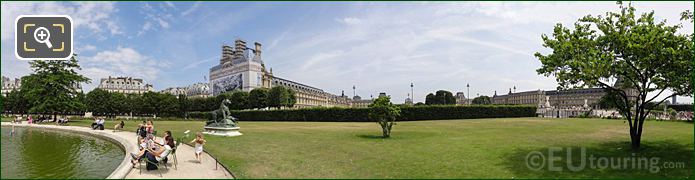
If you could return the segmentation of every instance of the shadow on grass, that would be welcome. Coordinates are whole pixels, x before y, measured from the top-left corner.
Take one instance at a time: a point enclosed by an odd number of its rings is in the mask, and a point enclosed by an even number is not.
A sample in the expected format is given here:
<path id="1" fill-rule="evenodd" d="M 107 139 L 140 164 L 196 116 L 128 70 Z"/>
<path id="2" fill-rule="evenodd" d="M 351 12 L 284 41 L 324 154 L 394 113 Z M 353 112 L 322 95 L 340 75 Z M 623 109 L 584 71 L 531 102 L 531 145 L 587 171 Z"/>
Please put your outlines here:
<path id="1" fill-rule="evenodd" d="M 518 149 L 508 154 L 504 157 L 507 163 L 501 165 L 514 174 L 515 178 L 689 178 L 693 177 L 693 147 L 671 141 L 656 141 L 642 142 L 642 147 L 639 152 L 633 153 L 628 142 L 609 142 L 590 147 L 585 147 L 585 153 L 581 152 L 582 147 L 575 146 L 571 147 L 552 147 L 532 149 Z M 559 167 L 551 170 L 548 165 L 552 162 L 554 167 Z M 552 150 L 554 161 L 549 159 Z M 582 167 L 582 159 L 584 159 L 584 164 Z"/>
<path id="2" fill-rule="evenodd" d="M 357 137 L 368 139 L 388 139 L 390 138 L 385 138 L 381 135 L 357 135 Z"/>

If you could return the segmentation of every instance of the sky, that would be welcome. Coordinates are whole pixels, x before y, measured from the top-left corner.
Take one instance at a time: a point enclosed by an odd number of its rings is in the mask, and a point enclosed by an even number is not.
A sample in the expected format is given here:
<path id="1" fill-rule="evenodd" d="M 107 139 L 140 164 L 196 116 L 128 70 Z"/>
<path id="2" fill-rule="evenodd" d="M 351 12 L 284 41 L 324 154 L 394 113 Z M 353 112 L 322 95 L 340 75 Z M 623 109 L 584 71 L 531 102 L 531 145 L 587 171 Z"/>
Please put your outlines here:
<path id="1" fill-rule="evenodd" d="M 111 76 L 130 76 L 143 79 L 157 90 L 203 82 L 211 67 L 219 63 L 222 44 L 232 44 L 238 37 L 250 43 L 261 42 L 265 66 L 272 68 L 274 75 L 312 86 L 337 95 L 344 94 L 352 97 L 354 84 L 356 94 L 364 98 L 384 92 L 390 95 L 394 103 L 402 103 L 409 94 L 412 82 L 415 102 L 424 102 L 425 95 L 440 89 L 456 92 L 464 92 L 468 96 L 503 94 L 515 86 L 517 91 L 557 89 L 555 78 L 539 75 L 534 71 L 542 65 L 534 55 L 537 51 L 546 54 L 552 51 L 542 47 L 541 34 L 551 34 L 554 24 L 571 25 L 584 15 L 602 15 L 606 12 L 620 10 L 614 2 L 6 2 L 2 1 L 2 32 L 1 67 L 3 77 L 17 78 L 31 73 L 28 63 L 14 57 L 14 20 L 18 15 L 65 14 L 72 16 L 74 27 L 74 49 L 82 69 L 80 73 L 90 78 L 93 82 L 82 85 L 86 92 L 99 85 L 99 79 Z M 694 11 L 692 2 L 632 2 L 639 13 L 654 11 L 657 21 L 665 20 L 669 24 L 682 24 L 681 33 L 693 33 L 693 23 L 680 20 L 680 13 L 686 10 Z M 678 102 L 693 102 L 692 98 L 680 96 Z"/>

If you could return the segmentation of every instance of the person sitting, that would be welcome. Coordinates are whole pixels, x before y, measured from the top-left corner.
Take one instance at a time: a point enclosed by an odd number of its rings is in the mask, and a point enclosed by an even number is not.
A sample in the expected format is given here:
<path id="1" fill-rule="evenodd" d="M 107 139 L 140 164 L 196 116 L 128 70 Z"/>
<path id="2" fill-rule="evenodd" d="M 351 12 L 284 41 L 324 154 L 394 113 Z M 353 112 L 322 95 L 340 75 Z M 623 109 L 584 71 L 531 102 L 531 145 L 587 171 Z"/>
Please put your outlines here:
<path id="1" fill-rule="evenodd" d="M 56 122 L 57 125 L 61 125 L 65 120 L 66 119 L 62 116 L 59 118 L 58 119 Z"/>
<path id="2" fill-rule="evenodd" d="M 153 122 L 152 120 L 148 120 L 146 125 L 145 126 L 146 132 L 149 134 L 153 134 L 154 130 Z"/>
<path id="3" fill-rule="evenodd" d="M 146 127 L 146 123 L 144 120 L 143 123 L 139 125 L 138 130 L 136 130 L 138 137 L 138 139 L 139 141 L 143 139 L 147 136 Z"/>
<path id="4" fill-rule="evenodd" d="M 121 121 L 121 122 L 115 125 L 114 128 L 113 132 L 116 132 L 116 130 L 122 130 L 125 124 L 124 121 Z"/>
<path id="5" fill-rule="evenodd" d="M 17 115 L 14 121 L 14 123 L 17 123 L 21 124 L 22 118 L 21 116 Z"/>
<path id="6" fill-rule="evenodd" d="M 166 161 L 166 158 L 175 146 L 173 138 L 169 137 L 165 139 L 165 145 L 161 145 L 154 143 L 148 143 L 147 148 L 139 151 L 138 153 L 131 153 L 132 160 L 131 161 L 134 167 L 138 164 L 136 163 L 143 158 L 147 158 L 150 162 L 154 163 L 158 163 L 161 161 Z M 149 162 L 148 162 L 146 170 L 152 170 L 156 169 L 156 166 L 151 166 Z M 153 147 L 157 147 L 156 149 Z"/>
<path id="7" fill-rule="evenodd" d="M 98 117 L 94 117 L 94 122 L 89 126 L 94 130 L 96 129 L 99 122 L 99 121 Z"/>
<path id="8" fill-rule="evenodd" d="M 99 129 L 100 130 L 104 130 L 104 124 L 105 120 L 102 118 L 95 118 L 95 122 L 91 125 L 93 130 Z"/>

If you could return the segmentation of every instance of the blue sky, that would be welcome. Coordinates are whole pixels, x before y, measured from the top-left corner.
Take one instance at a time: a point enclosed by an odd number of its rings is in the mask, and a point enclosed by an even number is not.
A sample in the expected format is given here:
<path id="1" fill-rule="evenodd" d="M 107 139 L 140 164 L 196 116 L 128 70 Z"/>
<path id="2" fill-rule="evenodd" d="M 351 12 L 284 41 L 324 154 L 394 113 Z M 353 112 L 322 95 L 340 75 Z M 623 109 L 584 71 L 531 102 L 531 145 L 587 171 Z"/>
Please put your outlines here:
<path id="1" fill-rule="evenodd" d="M 494 91 L 505 93 L 515 85 L 518 91 L 556 88 L 554 78 L 537 75 L 534 71 L 541 65 L 532 53 L 549 51 L 541 46 L 540 35 L 551 32 L 554 24 L 561 23 L 568 25 L 588 14 L 596 15 L 618 10 L 614 2 L 86 2 L 2 2 L 2 75 L 14 78 L 29 74 L 30 70 L 26 62 L 17 60 L 14 56 L 12 23 L 17 16 L 23 14 L 68 14 L 73 18 L 75 25 L 75 49 L 83 69 L 81 73 L 91 78 L 93 83 L 84 85 L 86 92 L 96 87 L 100 78 L 110 76 L 131 76 L 144 79 L 158 90 L 176 86 L 184 86 L 203 81 L 210 67 L 218 63 L 222 43 L 231 44 L 238 37 L 250 43 L 259 42 L 263 44 L 263 56 L 266 66 L 272 68 L 275 75 L 316 87 L 339 95 L 342 89 L 351 97 L 353 84 L 357 86 L 357 94 L 364 98 L 383 92 L 390 94 L 394 102 L 401 102 L 408 96 L 410 82 L 415 83 L 415 101 L 424 101 L 425 94 L 441 89 L 466 92 L 466 83 L 471 84 L 470 95 L 492 95 Z M 679 21 L 679 13 L 687 9 L 693 10 L 692 2 L 635 2 L 639 12 L 654 10 L 658 19 L 666 19 L 669 24 L 683 23 L 683 33 L 692 33 L 693 24 Z M 681 101 L 693 102 L 691 98 L 679 97 Z"/>

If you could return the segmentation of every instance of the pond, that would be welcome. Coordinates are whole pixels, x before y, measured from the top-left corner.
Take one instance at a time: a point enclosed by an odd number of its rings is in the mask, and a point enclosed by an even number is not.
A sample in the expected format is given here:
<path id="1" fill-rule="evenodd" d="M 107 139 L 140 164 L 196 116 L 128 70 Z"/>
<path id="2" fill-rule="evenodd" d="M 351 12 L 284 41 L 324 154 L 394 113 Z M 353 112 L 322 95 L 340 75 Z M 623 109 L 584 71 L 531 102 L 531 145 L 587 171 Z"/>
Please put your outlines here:
<path id="1" fill-rule="evenodd" d="M 15 128 L 15 134 L 11 135 L 12 128 L 9 126 L 2 126 L 2 141 L 1 145 L 2 153 L 2 161 L 1 165 L 2 171 L 1 178 L 53 178 L 57 179 L 72 178 L 106 178 L 116 169 L 123 159 L 124 155 L 124 151 L 117 145 L 110 141 L 73 132 L 67 132 L 43 129 L 31 128 Z"/>

